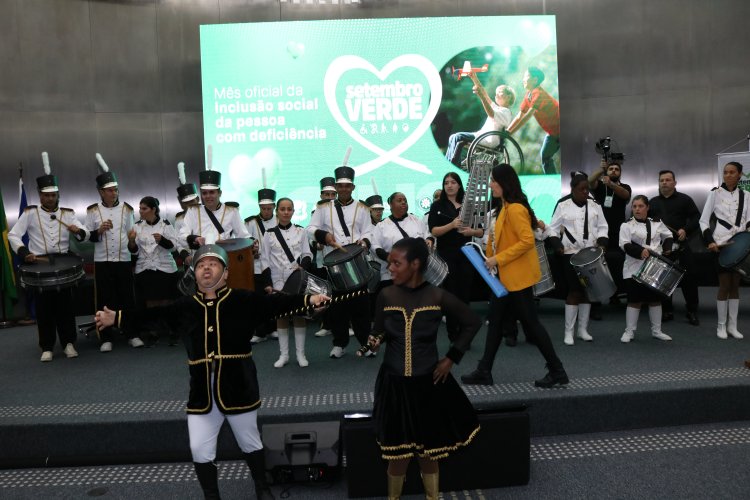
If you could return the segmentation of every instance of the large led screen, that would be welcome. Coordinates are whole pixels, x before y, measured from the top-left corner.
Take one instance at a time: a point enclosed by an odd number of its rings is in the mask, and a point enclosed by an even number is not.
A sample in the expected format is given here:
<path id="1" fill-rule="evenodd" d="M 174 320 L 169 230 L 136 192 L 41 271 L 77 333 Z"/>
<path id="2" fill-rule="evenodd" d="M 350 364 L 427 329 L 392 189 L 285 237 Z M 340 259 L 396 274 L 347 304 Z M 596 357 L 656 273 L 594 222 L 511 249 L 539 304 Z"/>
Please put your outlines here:
<path id="1" fill-rule="evenodd" d="M 348 165 L 356 170 L 354 197 L 363 200 L 377 191 L 385 200 L 394 191 L 404 192 L 413 214 L 426 212 L 434 191 L 447 171 L 457 171 L 467 183 L 465 148 L 455 148 L 459 155 L 453 163 L 445 157 L 451 135 L 461 132 L 474 133 L 484 128 L 502 129 L 515 120 L 508 140 L 497 141 L 521 176 L 524 189 L 539 217 L 548 221 L 560 192 L 559 101 L 555 16 L 512 16 L 508 17 L 473 17 L 341 20 L 208 25 L 201 27 L 201 61 L 205 144 L 213 146 L 213 168 L 222 172 L 223 201 L 239 201 L 243 217 L 257 212 L 257 191 L 264 186 L 277 190 L 277 196 L 295 199 L 295 222 L 306 225 L 319 197 L 319 181 L 343 163 L 349 147 Z M 476 78 L 494 105 L 485 105 L 474 90 Z"/>

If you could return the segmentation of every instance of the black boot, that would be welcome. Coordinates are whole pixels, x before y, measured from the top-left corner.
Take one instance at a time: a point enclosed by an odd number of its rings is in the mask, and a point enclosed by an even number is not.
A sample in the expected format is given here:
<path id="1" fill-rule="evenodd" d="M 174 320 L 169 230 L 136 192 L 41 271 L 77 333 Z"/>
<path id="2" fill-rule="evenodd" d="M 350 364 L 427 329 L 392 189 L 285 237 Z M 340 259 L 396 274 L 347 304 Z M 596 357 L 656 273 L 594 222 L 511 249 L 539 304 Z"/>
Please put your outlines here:
<path id="1" fill-rule="evenodd" d="M 266 478 L 265 457 L 264 450 L 263 449 L 248 453 L 242 453 L 251 472 L 255 485 L 255 491 L 257 499 L 272 500 L 275 498 L 271 491 Z"/>
<path id="2" fill-rule="evenodd" d="M 490 371 L 484 368 L 480 364 L 477 369 L 470 373 L 466 375 L 461 375 L 461 380 L 464 384 L 469 385 L 493 385 L 493 380 L 492 375 Z"/>
<path id="3" fill-rule="evenodd" d="M 550 368 L 546 376 L 543 378 L 535 381 L 535 386 L 542 388 L 551 388 L 556 385 L 565 385 L 569 383 L 569 379 L 563 367 L 553 368 L 555 369 Z"/>
<path id="4" fill-rule="evenodd" d="M 218 476 L 216 464 L 212 462 L 204 463 L 199 463 L 193 462 L 196 474 L 204 494 L 205 500 L 220 500 L 218 485 Z"/>

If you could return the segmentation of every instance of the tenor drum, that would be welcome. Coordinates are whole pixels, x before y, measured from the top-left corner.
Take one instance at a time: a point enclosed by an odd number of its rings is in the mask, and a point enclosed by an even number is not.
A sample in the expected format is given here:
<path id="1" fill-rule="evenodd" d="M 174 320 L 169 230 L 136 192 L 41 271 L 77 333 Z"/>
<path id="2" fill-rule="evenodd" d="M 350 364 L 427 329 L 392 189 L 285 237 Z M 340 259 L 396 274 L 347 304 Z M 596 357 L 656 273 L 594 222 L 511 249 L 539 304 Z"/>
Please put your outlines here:
<path id="1" fill-rule="evenodd" d="M 186 296 L 191 296 L 195 294 L 197 290 L 194 272 L 192 268 L 187 268 L 184 272 L 177 285 L 179 292 Z"/>
<path id="2" fill-rule="evenodd" d="M 537 241 L 536 245 L 541 273 L 541 278 L 533 287 L 533 293 L 536 298 L 552 290 L 555 288 L 555 284 L 550 267 L 546 252 L 545 246 L 543 241 Z"/>
<path id="3" fill-rule="evenodd" d="M 596 247 L 589 247 L 581 250 L 571 257 L 570 261 L 580 281 L 586 292 L 589 301 L 594 302 L 606 302 L 615 293 L 617 288 L 613 280 L 605 259 L 603 249 Z"/>
<path id="4" fill-rule="evenodd" d="M 654 290 L 667 297 L 671 296 L 674 291 L 685 274 L 685 270 L 663 256 L 651 254 L 643 263 L 638 271 L 633 276 L 633 280 Z"/>
<path id="5" fill-rule="evenodd" d="M 445 280 L 449 272 L 448 265 L 435 251 L 431 251 L 428 257 L 427 262 L 426 270 L 424 274 L 424 279 L 428 282 L 437 287 L 439 287 Z"/>
<path id="6" fill-rule="evenodd" d="M 349 244 L 340 249 L 336 249 L 327 254 L 324 259 L 324 265 L 327 269 L 330 281 L 335 291 L 342 292 L 347 292 L 356 290 L 367 286 L 369 280 L 373 272 L 366 257 L 366 250 L 361 246 L 357 244 Z"/>
<path id="7" fill-rule="evenodd" d="M 302 269 L 298 269 L 290 274 L 283 286 L 282 292 L 287 294 L 296 295 L 306 294 L 313 295 L 322 294 L 331 297 L 331 284 L 327 281 L 316 276 Z M 305 315 L 306 318 L 312 318 L 313 314 L 311 310 L 310 313 Z"/>
<path id="8" fill-rule="evenodd" d="M 231 288 L 253 290 L 255 289 L 254 282 L 254 264 L 252 248 L 255 239 L 249 238 L 231 238 L 233 239 L 220 240 L 215 243 L 222 247 L 227 253 L 229 261 L 228 266 L 229 274 L 228 272 L 227 286 Z"/>
<path id="9" fill-rule="evenodd" d="M 750 233 L 746 232 L 741 232 L 736 234 L 730 239 L 730 243 L 722 248 L 719 255 L 719 263 L 722 267 L 732 269 L 740 273 L 745 280 L 750 279 Z"/>
<path id="10" fill-rule="evenodd" d="M 19 281 L 24 288 L 39 291 L 59 290 L 76 286 L 85 276 L 82 258 L 73 254 L 51 254 L 38 257 L 36 262 L 21 265 L 19 269 Z"/>

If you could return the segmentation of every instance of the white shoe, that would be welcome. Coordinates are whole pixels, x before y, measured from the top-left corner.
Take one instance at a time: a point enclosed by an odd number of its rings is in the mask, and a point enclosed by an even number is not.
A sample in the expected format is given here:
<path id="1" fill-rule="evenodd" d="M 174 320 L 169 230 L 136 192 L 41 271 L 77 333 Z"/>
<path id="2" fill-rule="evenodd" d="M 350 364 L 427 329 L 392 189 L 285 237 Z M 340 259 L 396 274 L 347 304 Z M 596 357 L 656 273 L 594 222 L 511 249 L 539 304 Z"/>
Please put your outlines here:
<path id="1" fill-rule="evenodd" d="M 297 353 L 296 358 L 297 356 L 297 361 L 300 367 L 305 367 L 309 366 L 309 363 L 304 353 Z"/>
<path id="2" fill-rule="evenodd" d="M 143 347 L 144 345 L 143 341 L 139 338 L 138 337 L 134 337 L 130 339 L 129 338 L 128 343 L 131 347 L 136 348 Z"/>
<path id="3" fill-rule="evenodd" d="M 251 344 L 257 344 L 263 342 L 267 340 L 267 338 L 265 337 L 255 336 L 255 335 L 250 339 Z"/>
<path id="4" fill-rule="evenodd" d="M 40 361 L 43 362 L 48 362 L 52 361 L 53 357 L 53 352 L 51 351 L 44 351 L 41 356 Z"/>
<path id="5" fill-rule="evenodd" d="M 652 332 L 652 337 L 659 340 L 666 341 L 671 341 L 672 339 L 671 337 L 667 335 L 660 331 L 656 331 L 658 332 Z"/>
<path id="6" fill-rule="evenodd" d="M 281 355 L 278 360 L 274 363 L 274 367 L 276 368 L 280 368 L 284 366 L 288 363 L 289 359 L 287 355 Z"/>
<path id="7" fill-rule="evenodd" d="M 739 332 L 740 331 L 727 329 L 727 333 L 732 337 L 735 339 L 742 339 L 745 337 Z"/>
<path id="8" fill-rule="evenodd" d="M 278 331 L 273 331 L 269 336 L 274 339 L 278 339 L 279 336 Z"/>
<path id="9" fill-rule="evenodd" d="M 68 343 L 64 348 L 64 352 L 67 358 L 73 358 L 78 357 L 78 353 L 72 343 Z"/>
<path id="10" fill-rule="evenodd" d="M 314 334 L 317 337 L 323 337 L 328 336 L 332 334 L 331 330 L 330 330 L 322 328 Z"/>
<path id="11" fill-rule="evenodd" d="M 364 355 L 364 357 L 375 357 L 377 356 L 377 352 L 370 350 L 368 350 Z"/>
<path id="12" fill-rule="evenodd" d="M 634 332 L 626 330 L 623 334 L 620 340 L 621 340 L 622 343 L 627 343 L 631 342 L 634 338 Z"/>
<path id="13" fill-rule="evenodd" d="M 331 351 L 330 353 L 330 357 L 333 358 L 337 359 L 342 357 L 344 353 L 344 348 L 338 346 L 334 346 Z"/>
<path id="14" fill-rule="evenodd" d="M 573 331 L 566 331 L 565 333 L 564 340 L 564 344 L 569 345 L 574 345 Z"/>
<path id="15" fill-rule="evenodd" d="M 726 324 L 718 324 L 717 327 L 717 337 L 721 339 L 728 339 L 727 335 Z"/>
<path id="16" fill-rule="evenodd" d="M 349 328 L 349 335 L 350 337 L 354 336 L 354 332 L 353 329 Z"/>
<path id="17" fill-rule="evenodd" d="M 582 340 L 588 342 L 593 341 L 593 337 L 585 330 L 580 330 L 579 328 L 577 336 Z"/>
<path id="18" fill-rule="evenodd" d="M 108 352 L 112 351 L 113 346 L 112 343 L 113 342 L 105 342 L 101 344 L 100 348 L 100 352 Z"/>

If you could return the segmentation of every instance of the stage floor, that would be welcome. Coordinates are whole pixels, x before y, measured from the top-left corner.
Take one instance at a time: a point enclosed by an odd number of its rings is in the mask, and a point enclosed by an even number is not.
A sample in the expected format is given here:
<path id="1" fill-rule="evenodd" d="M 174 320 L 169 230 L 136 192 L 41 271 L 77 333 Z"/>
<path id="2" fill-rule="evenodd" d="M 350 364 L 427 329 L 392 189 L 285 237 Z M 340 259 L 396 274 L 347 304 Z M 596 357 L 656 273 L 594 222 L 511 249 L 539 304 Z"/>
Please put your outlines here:
<path id="1" fill-rule="evenodd" d="M 549 390 L 534 388 L 533 380 L 545 375 L 544 360 L 534 346 L 520 340 L 517 347 L 501 346 L 493 372 L 495 386 L 463 386 L 476 408 L 524 404 L 530 407 L 532 437 L 750 419 L 750 371 L 742 365 L 750 355 L 750 309 L 746 300 L 741 303 L 739 328 L 749 334 L 746 340 L 719 340 L 715 335 L 714 288 L 702 288 L 701 326 L 690 326 L 685 320 L 681 294 L 675 298 L 675 320 L 664 324 L 663 330 L 675 339 L 667 343 L 650 339 L 647 310 L 642 311 L 635 341 L 625 345 L 619 341 L 624 325 L 624 305 L 602 307 L 603 321 L 591 321 L 589 329 L 595 341 L 566 347 L 562 342 L 563 302 L 543 299 L 538 310 L 571 379 L 569 387 Z M 173 423 L 184 426 L 184 408 L 188 387 L 185 348 L 161 343 L 149 348 L 131 349 L 121 337 L 111 353 L 99 353 L 96 339 L 78 336 L 79 358 L 66 359 L 58 346 L 53 362 L 41 364 L 35 325 L 0 330 L 0 350 L 3 354 L 2 387 L 0 394 L 0 439 L 37 426 L 46 428 L 49 436 L 61 428 L 90 428 L 97 425 L 136 429 L 148 421 L 156 433 Z M 375 378 L 381 358 L 355 358 L 353 343 L 342 359 L 328 359 L 332 337 L 314 338 L 317 324 L 308 326 L 307 357 L 311 366 L 302 369 L 293 361 L 279 370 L 272 366 L 278 355 L 278 343 L 271 339 L 253 348 L 264 405 L 259 412 L 259 423 L 339 420 L 344 413 L 370 411 Z M 482 328 L 462 363 L 452 369 L 455 377 L 473 370 L 482 351 L 486 328 Z M 0 456 L 5 467 L 13 467 L 20 450 L 6 449 Z M 447 338 L 441 330 L 441 352 L 447 351 Z M 474 303 L 473 308 L 484 316 L 486 304 Z M 92 450 L 89 454 L 95 461 L 102 451 Z M 148 461 L 159 455 L 152 451 L 144 460 Z M 15 466 L 28 466 L 21 460 Z"/>

